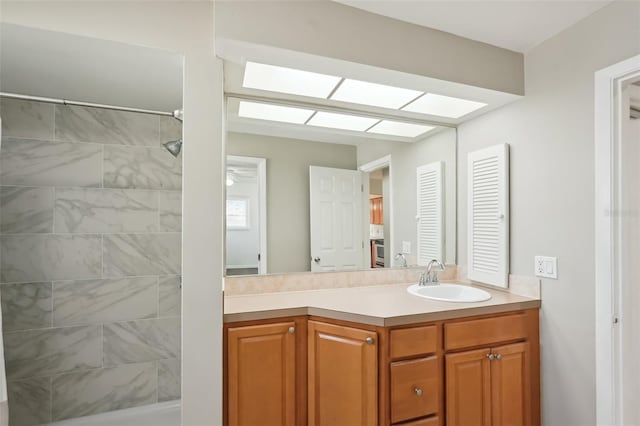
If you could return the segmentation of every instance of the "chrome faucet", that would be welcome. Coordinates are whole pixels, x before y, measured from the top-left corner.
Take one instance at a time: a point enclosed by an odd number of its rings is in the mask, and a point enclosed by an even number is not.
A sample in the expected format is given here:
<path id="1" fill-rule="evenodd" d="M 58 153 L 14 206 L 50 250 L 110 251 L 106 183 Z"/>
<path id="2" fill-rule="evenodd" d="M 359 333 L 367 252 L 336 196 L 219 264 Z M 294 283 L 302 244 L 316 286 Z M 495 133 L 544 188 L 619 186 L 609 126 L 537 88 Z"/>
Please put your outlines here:
<path id="1" fill-rule="evenodd" d="M 400 266 L 406 268 L 407 266 L 407 261 L 404 253 L 398 253 L 395 257 L 394 259 L 397 260 L 402 260 L 402 262 Z"/>
<path id="2" fill-rule="evenodd" d="M 426 271 L 420 274 L 419 283 L 420 286 L 439 285 L 438 271 L 444 271 L 445 267 L 439 260 L 433 259 L 428 263 Z M 439 268 L 436 270 L 432 270 L 435 264 Z"/>

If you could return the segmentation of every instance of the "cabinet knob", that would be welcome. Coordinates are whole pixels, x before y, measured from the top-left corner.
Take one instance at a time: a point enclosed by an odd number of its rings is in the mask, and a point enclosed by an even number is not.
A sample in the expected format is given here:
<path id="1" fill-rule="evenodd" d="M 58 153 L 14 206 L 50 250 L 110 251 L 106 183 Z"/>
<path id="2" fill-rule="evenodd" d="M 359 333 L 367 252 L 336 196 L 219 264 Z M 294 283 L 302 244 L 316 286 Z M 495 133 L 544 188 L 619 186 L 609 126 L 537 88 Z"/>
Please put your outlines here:
<path id="1" fill-rule="evenodd" d="M 493 357 L 497 360 L 501 360 L 502 359 L 502 355 L 500 354 L 495 354 L 495 357 Z"/>
<path id="2" fill-rule="evenodd" d="M 295 327 L 292 326 L 288 328 L 288 333 L 290 334 L 294 334 L 295 332 Z"/>
<path id="3" fill-rule="evenodd" d="M 420 388 L 416 387 L 415 389 L 414 387 L 414 391 L 417 396 L 422 396 L 423 394 L 423 390 Z"/>
<path id="4" fill-rule="evenodd" d="M 370 345 L 372 345 L 374 343 L 374 339 L 371 337 L 367 337 L 365 340 L 366 343 Z"/>
<path id="5" fill-rule="evenodd" d="M 495 357 L 495 355 L 491 353 L 487 354 L 486 353 L 486 357 L 490 360 L 493 360 Z"/>

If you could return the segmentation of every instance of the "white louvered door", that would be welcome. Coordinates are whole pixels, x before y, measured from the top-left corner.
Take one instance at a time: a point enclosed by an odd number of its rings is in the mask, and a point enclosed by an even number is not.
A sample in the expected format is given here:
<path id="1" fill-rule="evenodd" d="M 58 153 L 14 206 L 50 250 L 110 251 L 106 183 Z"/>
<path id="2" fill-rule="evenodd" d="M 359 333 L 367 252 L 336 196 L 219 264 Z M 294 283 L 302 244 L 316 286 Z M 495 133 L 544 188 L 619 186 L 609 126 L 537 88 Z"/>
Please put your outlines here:
<path id="1" fill-rule="evenodd" d="M 468 276 L 470 280 L 506 288 L 508 287 L 509 260 L 509 148 L 508 144 L 502 144 L 469 153 L 468 158 L 468 207 L 468 235 L 467 239 L 468 249 Z"/>
<path id="2" fill-rule="evenodd" d="M 443 162 L 435 162 L 425 165 L 416 168 L 417 186 L 417 250 L 418 264 L 425 266 L 433 259 L 444 262 L 444 218 L 443 211 L 444 207 L 443 196 Z"/>

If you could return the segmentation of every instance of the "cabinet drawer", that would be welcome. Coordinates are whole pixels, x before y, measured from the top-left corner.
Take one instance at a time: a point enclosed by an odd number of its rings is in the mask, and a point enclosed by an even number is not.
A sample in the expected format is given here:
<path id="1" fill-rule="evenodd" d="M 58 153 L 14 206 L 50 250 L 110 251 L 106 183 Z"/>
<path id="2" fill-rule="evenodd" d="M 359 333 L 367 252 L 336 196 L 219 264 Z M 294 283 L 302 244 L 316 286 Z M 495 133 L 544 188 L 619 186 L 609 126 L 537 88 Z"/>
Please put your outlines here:
<path id="1" fill-rule="evenodd" d="M 438 426 L 440 425 L 438 417 L 429 417 L 431 418 L 416 420 L 394 425 L 395 426 Z"/>
<path id="2" fill-rule="evenodd" d="M 522 313 L 517 314 L 450 323 L 444 325 L 444 332 L 445 350 L 452 350 L 478 346 L 488 345 L 502 342 L 527 338 L 526 314 Z"/>
<path id="3" fill-rule="evenodd" d="M 395 423 L 426 416 L 438 413 L 440 392 L 439 379 L 439 366 L 436 356 L 414 360 L 395 362 L 391 363 L 390 377 L 391 391 L 391 422 Z"/>
<path id="4" fill-rule="evenodd" d="M 437 326 L 431 325 L 404 329 L 392 330 L 390 333 L 390 350 L 391 358 L 395 359 L 420 355 L 425 355 L 435 353 L 437 349 Z"/>

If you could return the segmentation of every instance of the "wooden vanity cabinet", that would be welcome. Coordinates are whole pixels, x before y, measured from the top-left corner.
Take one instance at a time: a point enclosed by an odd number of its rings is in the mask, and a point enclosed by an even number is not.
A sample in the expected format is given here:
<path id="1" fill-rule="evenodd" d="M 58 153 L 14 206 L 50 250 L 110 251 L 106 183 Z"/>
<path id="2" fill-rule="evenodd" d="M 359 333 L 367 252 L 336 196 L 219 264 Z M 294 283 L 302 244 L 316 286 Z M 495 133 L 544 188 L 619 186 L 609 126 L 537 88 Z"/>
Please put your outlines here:
<path id="1" fill-rule="evenodd" d="M 445 347 L 457 351 L 445 354 L 446 426 L 536 426 L 540 424 L 539 411 L 539 375 L 538 314 L 537 310 L 523 312 L 495 317 L 453 322 L 444 324 Z"/>
<path id="2" fill-rule="evenodd" d="M 224 342 L 226 347 L 224 364 L 225 376 L 225 389 L 224 424 L 230 426 L 293 426 L 306 424 L 306 377 L 304 365 L 306 358 L 306 318 L 293 318 L 283 320 L 252 323 L 242 325 L 225 327 Z"/>
<path id="3" fill-rule="evenodd" d="M 234 426 L 338 426 L 540 426 L 538 309 L 395 327 L 380 327 L 315 317 L 302 317 L 225 325 L 225 425 Z"/>
<path id="4" fill-rule="evenodd" d="M 440 425 L 438 415 L 442 408 L 442 384 L 440 338 L 439 325 L 427 325 L 393 329 L 389 330 L 389 364 L 381 368 L 388 369 L 390 377 L 389 386 L 389 409 L 383 424 L 403 425 L 408 424 L 427 424 Z"/>
<path id="5" fill-rule="evenodd" d="M 308 426 L 333 426 L 338 425 L 361 426 L 374 426 L 378 424 L 378 364 L 378 341 L 376 332 L 317 321 L 308 321 Z"/>

